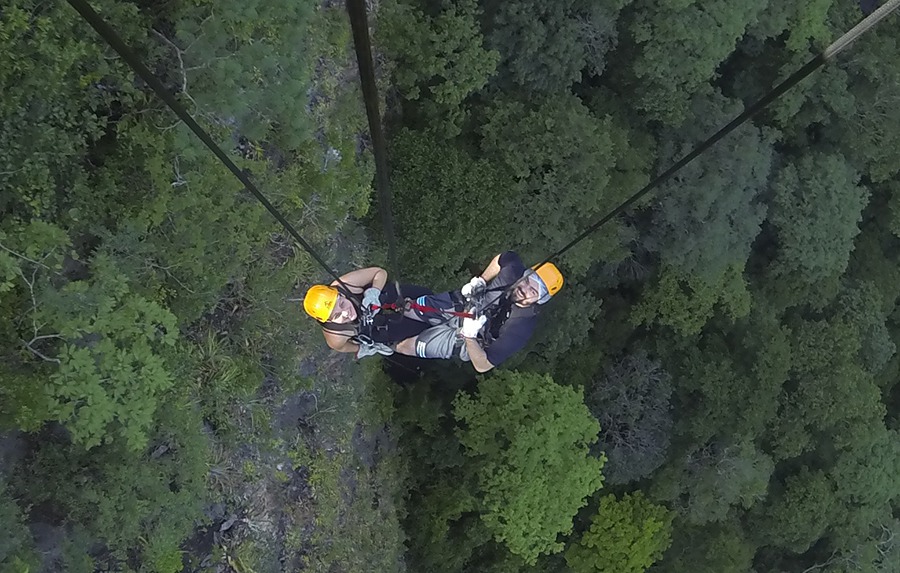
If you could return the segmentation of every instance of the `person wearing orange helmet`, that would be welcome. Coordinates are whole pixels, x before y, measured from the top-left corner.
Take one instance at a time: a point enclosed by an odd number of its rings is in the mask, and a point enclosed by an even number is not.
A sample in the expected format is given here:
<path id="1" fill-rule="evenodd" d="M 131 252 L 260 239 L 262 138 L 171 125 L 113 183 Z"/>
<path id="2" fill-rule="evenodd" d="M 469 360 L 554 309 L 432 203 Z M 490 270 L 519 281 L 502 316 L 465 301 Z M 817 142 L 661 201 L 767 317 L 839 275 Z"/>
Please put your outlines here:
<path id="1" fill-rule="evenodd" d="M 324 338 L 330 348 L 343 353 L 353 353 L 358 358 L 379 354 L 388 356 L 394 352 L 393 345 L 402 340 L 413 337 L 430 326 L 416 317 L 411 318 L 401 315 L 389 317 L 379 311 L 382 305 L 397 303 L 404 296 L 420 297 L 432 293 L 429 289 L 412 285 L 387 284 L 387 271 L 378 267 L 369 267 L 347 273 L 329 285 L 314 285 L 308 289 L 303 301 L 304 310 L 322 325 Z"/>
<path id="2" fill-rule="evenodd" d="M 562 274 L 554 264 L 547 262 L 530 269 L 525 267 L 518 254 L 510 250 L 494 257 L 481 275 L 474 277 L 458 291 L 434 295 L 423 295 L 416 301 L 422 306 L 458 311 L 464 308 L 476 316 L 463 318 L 440 318 L 426 312 L 418 312 L 419 318 L 433 322 L 433 326 L 395 345 L 397 353 L 424 358 L 450 358 L 457 354 L 462 360 L 471 362 L 476 371 L 484 373 L 499 365 L 525 346 L 533 334 L 537 321 L 538 309 L 562 288 L 564 281 Z"/>

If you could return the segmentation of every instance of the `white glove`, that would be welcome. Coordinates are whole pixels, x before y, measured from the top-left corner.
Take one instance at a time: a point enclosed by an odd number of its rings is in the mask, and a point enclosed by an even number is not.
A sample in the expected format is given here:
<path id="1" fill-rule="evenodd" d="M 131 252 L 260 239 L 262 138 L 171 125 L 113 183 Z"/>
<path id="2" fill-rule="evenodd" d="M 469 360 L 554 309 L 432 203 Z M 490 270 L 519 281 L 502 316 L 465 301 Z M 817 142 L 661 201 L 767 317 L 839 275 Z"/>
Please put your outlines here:
<path id="1" fill-rule="evenodd" d="M 484 279 L 480 276 L 475 276 L 468 283 L 461 288 L 461 292 L 462 296 L 468 298 L 479 293 L 485 289 L 486 283 Z"/>
<path id="2" fill-rule="evenodd" d="M 475 338 L 487 320 L 487 315 L 482 315 L 476 318 L 464 318 L 462 328 L 461 326 L 460 332 L 464 338 Z"/>
<path id="3" fill-rule="evenodd" d="M 374 287 L 370 287 L 364 291 L 362 301 L 362 307 L 370 312 L 373 317 L 381 309 L 372 307 L 380 307 L 380 303 L 381 289 Z"/>

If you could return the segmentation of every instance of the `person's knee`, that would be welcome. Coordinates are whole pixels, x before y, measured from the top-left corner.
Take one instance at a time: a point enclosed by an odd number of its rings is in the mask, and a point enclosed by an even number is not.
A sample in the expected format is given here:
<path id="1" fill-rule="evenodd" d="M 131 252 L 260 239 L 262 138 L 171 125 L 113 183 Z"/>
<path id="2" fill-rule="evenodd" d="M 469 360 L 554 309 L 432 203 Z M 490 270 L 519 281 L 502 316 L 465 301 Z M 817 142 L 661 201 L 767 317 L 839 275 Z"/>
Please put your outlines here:
<path id="1" fill-rule="evenodd" d="M 416 337 L 412 337 L 401 341 L 396 344 L 395 349 L 398 353 L 405 355 L 412 356 L 416 355 L 415 349 Z"/>
<path id="2" fill-rule="evenodd" d="M 428 329 L 416 336 L 401 341 L 395 345 L 395 350 L 402 354 L 425 359 L 447 359 L 452 357 L 456 346 L 456 329 L 446 325 L 442 325 Z"/>

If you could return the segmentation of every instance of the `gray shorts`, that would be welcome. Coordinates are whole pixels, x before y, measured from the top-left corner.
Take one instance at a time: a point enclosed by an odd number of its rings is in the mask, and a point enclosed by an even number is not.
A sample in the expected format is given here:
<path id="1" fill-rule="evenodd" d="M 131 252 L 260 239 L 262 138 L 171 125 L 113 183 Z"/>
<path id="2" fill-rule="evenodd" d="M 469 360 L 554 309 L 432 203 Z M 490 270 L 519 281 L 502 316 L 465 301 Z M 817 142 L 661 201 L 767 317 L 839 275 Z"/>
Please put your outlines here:
<path id="1" fill-rule="evenodd" d="M 462 318 L 456 317 L 442 324 L 430 327 L 419 334 L 415 340 L 415 347 L 416 355 L 420 358 L 451 359 L 456 353 L 464 361 L 470 361 L 464 339 L 459 332 Z"/>

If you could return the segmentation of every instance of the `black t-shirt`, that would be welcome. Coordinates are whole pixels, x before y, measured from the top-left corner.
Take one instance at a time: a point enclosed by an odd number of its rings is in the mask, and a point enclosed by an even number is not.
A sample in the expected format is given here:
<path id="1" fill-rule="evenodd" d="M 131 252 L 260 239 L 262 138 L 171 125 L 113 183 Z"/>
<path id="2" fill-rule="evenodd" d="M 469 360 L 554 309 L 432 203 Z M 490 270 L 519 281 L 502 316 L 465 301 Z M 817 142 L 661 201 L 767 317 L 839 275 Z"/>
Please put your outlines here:
<path id="1" fill-rule="evenodd" d="M 512 251 L 501 253 L 499 260 L 500 272 L 487 286 L 484 311 L 488 316 L 488 320 L 482 332 L 481 339 L 488 361 L 496 367 L 525 346 L 532 336 L 537 324 L 537 304 L 523 308 L 513 303 L 504 293 L 505 288 L 519 280 L 524 274 L 526 269 L 518 254 Z"/>
<path id="2" fill-rule="evenodd" d="M 404 317 L 397 313 L 389 311 L 382 311 L 375 315 L 372 327 L 370 332 L 361 331 L 359 319 L 351 323 L 340 324 L 328 322 L 321 324 L 325 330 L 346 335 L 350 337 L 359 334 L 367 334 L 376 342 L 388 344 L 393 344 L 417 335 L 427 328 L 429 324 Z M 401 298 L 415 298 L 433 293 L 428 288 L 412 285 L 400 284 L 400 293 L 397 292 L 396 283 L 392 282 L 386 284 L 379 297 L 381 304 L 393 304 L 399 302 Z M 358 313 L 361 303 L 361 295 L 355 295 L 353 301 Z"/>

